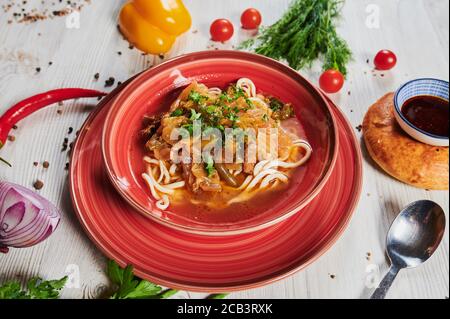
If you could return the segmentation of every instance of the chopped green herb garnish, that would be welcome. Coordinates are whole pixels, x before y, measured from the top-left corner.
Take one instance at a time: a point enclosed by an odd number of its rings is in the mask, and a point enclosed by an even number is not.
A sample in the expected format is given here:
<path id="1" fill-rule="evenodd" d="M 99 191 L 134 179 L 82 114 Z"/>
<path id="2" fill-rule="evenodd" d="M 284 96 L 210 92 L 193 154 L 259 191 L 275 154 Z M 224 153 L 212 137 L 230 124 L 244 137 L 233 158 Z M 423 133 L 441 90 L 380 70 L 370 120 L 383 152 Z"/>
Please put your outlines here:
<path id="1" fill-rule="evenodd" d="M 252 101 L 247 97 L 246 96 L 245 100 L 247 104 L 249 107 L 250 108 L 252 108 L 254 106 Z"/>
<path id="2" fill-rule="evenodd" d="M 207 172 L 209 177 L 215 173 L 214 162 L 213 158 L 211 156 L 207 156 L 205 164 L 205 169 Z"/>
<path id="3" fill-rule="evenodd" d="M 181 108 L 176 109 L 174 112 L 171 113 L 171 117 L 178 117 L 183 115 L 184 114 L 184 110 Z"/>
<path id="4" fill-rule="evenodd" d="M 219 100 L 222 102 L 233 102 L 233 98 L 227 95 L 229 94 L 225 93 L 227 92 L 223 93 L 219 96 Z"/>
<path id="5" fill-rule="evenodd" d="M 234 96 L 229 96 L 227 92 L 222 93 L 219 97 L 219 101 L 222 102 L 226 102 L 230 103 L 234 102 L 240 98 L 241 97 L 243 97 L 247 99 L 245 95 L 245 93 L 241 88 L 236 86 L 237 85 L 233 85 L 232 88 L 234 94 L 232 95 Z"/>
<path id="6" fill-rule="evenodd" d="M 209 99 L 207 98 L 209 97 L 200 94 L 200 93 L 195 91 L 191 91 L 188 98 L 190 100 L 197 104 L 200 104 Z"/>
<path id="7" fill-rule="evenodd" d="M 269 118 L 267 114 L 264 114 L 262 117 L 263 121 L 268 122 L 269 120 Z"/>
<path id="8" fill-rule="evenodd" d="M 205 109 L 208 114 L 212 114 L 217 111 L 215 110 L 217 109 L 215 105 L 210 105 L 205 108 Z"/>
<path id="9" fill-rule="evenodd" d="M 241 97 L 245 97 L 245 93 L 242 88 L 238 87 L 234 85 L 233 88 L 235 92 L 234 95 L 234 100 L 236 100 L 240 98 Z"/>
<path id="10" fill-rule="evenodd" d="M 227 116 L 227 118 L 233 122 L 235 122 L 239 120 L 239 116 L 234 113 L 229 113 Z"/>

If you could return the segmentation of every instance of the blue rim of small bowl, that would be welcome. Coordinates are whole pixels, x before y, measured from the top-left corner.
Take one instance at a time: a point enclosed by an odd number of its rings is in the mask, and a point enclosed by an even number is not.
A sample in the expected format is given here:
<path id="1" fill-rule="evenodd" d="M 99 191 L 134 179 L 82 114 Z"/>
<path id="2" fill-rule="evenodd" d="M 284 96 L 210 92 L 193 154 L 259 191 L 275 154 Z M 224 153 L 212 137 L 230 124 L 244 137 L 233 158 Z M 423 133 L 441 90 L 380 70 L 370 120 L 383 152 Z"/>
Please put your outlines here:
<path id="1" fill-rule="evenodd" d="M 406 118 L 402 112 L 398 103 L 398 96 L 401 91 L 408 85 L 412 83 L 420 81 L 429 80 L 448 84 L 449 82 L 448 81 L 432 78 L 418 78 L 420 79 L 415 79 L 407 82 L 400 87 L 396 92 L 394 98 L 394 103 L 395 109 L 397 113 L 403 120 L 407 125 L 423 134 L 436 139 L 444 140 L 448 140 L 450 138 L 448 137 L 442 136 L 429 133 L 419 128 L 413 124 Z M 419 96 L 426 96 L 424 95 L 416 95 Z M 436 96 L 434 95 L 427 95 L 430 96 Z"/>

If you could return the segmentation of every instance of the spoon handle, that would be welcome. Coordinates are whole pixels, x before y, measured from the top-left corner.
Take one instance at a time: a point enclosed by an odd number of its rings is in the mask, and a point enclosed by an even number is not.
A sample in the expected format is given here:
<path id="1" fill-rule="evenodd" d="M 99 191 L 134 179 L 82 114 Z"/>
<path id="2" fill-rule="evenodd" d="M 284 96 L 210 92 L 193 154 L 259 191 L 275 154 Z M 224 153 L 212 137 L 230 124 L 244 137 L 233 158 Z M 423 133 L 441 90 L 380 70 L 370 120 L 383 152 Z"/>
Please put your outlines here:
<path id="1" fill-rule="evenodd" d="M 373 294 L 370 299 L 383 299 L 386 297 L 387 293 L 396 277 L 397 277 L 399 270 L 397 267 L 393 266 L 392 265 L 389 271 L 385 276 Z"/>

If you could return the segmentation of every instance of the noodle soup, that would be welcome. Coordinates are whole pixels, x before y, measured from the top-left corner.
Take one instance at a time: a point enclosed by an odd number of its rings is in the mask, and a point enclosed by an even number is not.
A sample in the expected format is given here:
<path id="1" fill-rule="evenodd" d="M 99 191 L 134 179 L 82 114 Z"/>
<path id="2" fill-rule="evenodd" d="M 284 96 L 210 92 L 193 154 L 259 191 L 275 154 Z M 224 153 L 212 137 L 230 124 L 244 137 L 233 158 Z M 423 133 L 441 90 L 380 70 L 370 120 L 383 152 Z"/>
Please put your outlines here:
<path id="1" fill-rule="evenodd" d="M 148 186 L 149 195 L 156 201 L 156 206 L 160 209 L 180 212 L 190 218 L 213 221 L 218 213 L 224 214 L 234 212 L 227 221 L 231 222 L 235 219 L 250 218 L 258 213 L 255 207 L 264 207 L 285 196 L 290 197 L 290 185 L 301 182 L 303 171 L 299 168 L 306 165 L 313 154 L 312 147 L 305 138 L 305 133 L 295 115 L 293 106 L 272 96 L 258 92 L 252 80 L 243 78 L 225 88 L 209 87 L 195 81 L 188 85 L 172 103 L 168 111 L 144 118 L 145 126 L 142 131 L 144 156 L 142 160 L 145 168 L 141 176 Z M 201 213 L 206 216 L 194 216 Z"/>

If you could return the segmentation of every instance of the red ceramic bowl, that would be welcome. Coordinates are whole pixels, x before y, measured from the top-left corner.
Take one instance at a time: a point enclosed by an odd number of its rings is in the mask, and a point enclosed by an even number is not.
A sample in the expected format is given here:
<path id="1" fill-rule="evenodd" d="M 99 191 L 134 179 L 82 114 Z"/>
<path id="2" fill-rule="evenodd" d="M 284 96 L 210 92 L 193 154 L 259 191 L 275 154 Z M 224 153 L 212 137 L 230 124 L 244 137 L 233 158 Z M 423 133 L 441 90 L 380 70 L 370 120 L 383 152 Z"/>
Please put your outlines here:
<path id="1" fill-rule="evenodd" d="M 257 55 L 234 51 L 209 51 L 190 54 L 173 59 L 143 73 L 133 80 L 119 95 L 112 104 L 103 129 L 102 151 L 107 173 L 113 185 L 126 201 L 138 211 L 158 222 L 182 231 L 205 235 L 234 235 L 258 230 L 275 224 L 297 213 L 311 201 L 321 190 L 331 173 L 337 157 L 338 140 L 335 120 L 327 102 L 315 87 L 294 70 L 276 61 Z M 142 159 L 145 154 L 144 143 L 140 137 L 144 115 L 150 115 L 165 111 L 176 98 L 182 88 L 186 87 L 193 80 L 215 87 L 224 87 L 242 77 L 251 78 L 255 83 L 259 92 L 270 94 L 294 105 L 296 113 L 314 151 L 313 155 L 306 165 L 298 169 L 292 179 L 291 185 L 279 200 L 266 205 L 263 210 L 239 219 L 226 214 L 203 214 L 199 211 L 184 211 L 169 207 L 168 211 L 162 211 L 157 208 L 148 188 L 140 175 L 146 170 Z"/>

